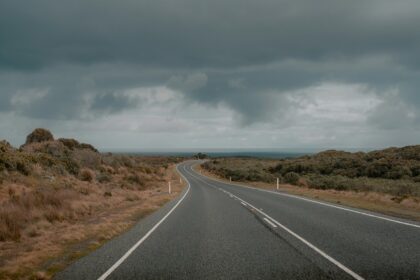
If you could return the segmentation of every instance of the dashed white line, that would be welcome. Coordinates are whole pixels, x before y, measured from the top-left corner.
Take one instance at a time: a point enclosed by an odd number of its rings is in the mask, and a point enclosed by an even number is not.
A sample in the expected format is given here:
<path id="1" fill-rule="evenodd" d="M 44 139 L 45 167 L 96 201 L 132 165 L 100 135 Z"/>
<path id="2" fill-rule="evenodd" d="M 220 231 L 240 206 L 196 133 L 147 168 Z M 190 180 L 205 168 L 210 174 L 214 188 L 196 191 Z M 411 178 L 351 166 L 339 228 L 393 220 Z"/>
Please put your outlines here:
<path id="1" fill-rule="evenodd" d="M 309 247 L 323 257 L 338 267 L 352 277 L 357 280 L 364 280 L 364 278 L 332 257 L 302 237 L 285 226 L 264 212 L 259 209 L 248 202 L 231 193 L 226 191 L 228 195 L 238 198 L 242 202 L 247 204 L 247 206 L 251 207 L 262 215 L 268 220 L 281 228 L 300 241 Z M 209 183 L 189 172 L 188 173 L 192 176 L 206 184 L 216 189 L 218 189 L 217 187 Z"/>
<path id="2" fill-rule="evenodd" d="M 226 182 L 213 178 L 207 177 L 200 175 L 207 179 L 218 182 L 228 185 L 241 187 L 255 190 L 263 192 L 266 192 L 278 195 L 292 198 L 301 200 L 312 203 L 318 204 L 324 206 L 342 210 L 374 218 L 407 226 L 415 227 L 416 228 L 420 228 L 420 225 L 412 223 L 402 221 L 382 216 L 377 215 L 356 210 L 335 205 L 302 197 L 294 195 L 262 189 L 234 183 Z"/>
<path id="3" fill-rule="evenodd" d="M 268 219 L 264 217 L 263 219 L 270 225 L 274 228 L 277 228 L 277 225 L 272 222 Z"/>
<path id="4" fill-rule="evenodd" d="M 299 240 L 312 249 L 338 267 L 344 271 L 355 279 L 360 280 L 364 280 L 364 278 L 359 275 L 355 272 L 350 269 L 343 264 L 336 260 L 320 249 L 308 241 L 279 222 L 264 212 L 252 205 L 238 197 L 238 199 L 247 203 L 250 207 L 254 209 L 261 214 L 268 218 L 284 230 Z"/>

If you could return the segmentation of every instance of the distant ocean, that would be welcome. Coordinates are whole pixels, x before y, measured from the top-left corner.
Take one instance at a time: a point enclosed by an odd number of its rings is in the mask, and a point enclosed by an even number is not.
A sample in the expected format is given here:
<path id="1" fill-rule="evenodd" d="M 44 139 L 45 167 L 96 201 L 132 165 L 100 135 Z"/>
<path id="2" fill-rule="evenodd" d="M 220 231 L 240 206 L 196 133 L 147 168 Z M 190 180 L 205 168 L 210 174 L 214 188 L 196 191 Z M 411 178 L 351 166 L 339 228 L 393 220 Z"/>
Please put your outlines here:
<path id="1" fill-rule="evenodd" d="M 275 159 L 294 158 L 306 155 L 311 155 L 327 149 L 277 149 L 279 150 L 271 149 L 195 149 L 182 150 L 180 149 L 178 150 L 160 150 L 152 151 L 154 150 L 142 151 L 114 150 L 105 150 L 102 152 L 110 152 L 115 153 L 135 155 L 152 156 L 169 156 L 190 157 L 200 152 L 204 153 L 213 158 L 222 157 L 249 157 L 258 158 Z M 372 149 L 346 148 L 348 149 L 337 149 L 340 150 L 345 150 L 351 152 L 364 151 L 368 151 Z"/>
<path id="2" fill-rule="evenodd" d="M 210 157 L 214 158 L 223 157 L 250 157 L 257 158 L 276 159 L 293 158 L 302 156 L 314 153 L 313 152 L 307 151 L 301 151 L 297 152 L 293 151 L 280 151 L 258 150 L 240 150 L 236 149 L 228 150 L 215 150 L 217 149 L 208 150 L 204 149 L 200 150 L 198 149 L 193 151 L 188 150 L 168 151 L 127 151 L 117 150 L 103 151 L 106 152 L 110 152 L 117 153 L 134 155 L 153 156 L 169 156 L 190 157 L 200 152 L 206 154 Z"/>

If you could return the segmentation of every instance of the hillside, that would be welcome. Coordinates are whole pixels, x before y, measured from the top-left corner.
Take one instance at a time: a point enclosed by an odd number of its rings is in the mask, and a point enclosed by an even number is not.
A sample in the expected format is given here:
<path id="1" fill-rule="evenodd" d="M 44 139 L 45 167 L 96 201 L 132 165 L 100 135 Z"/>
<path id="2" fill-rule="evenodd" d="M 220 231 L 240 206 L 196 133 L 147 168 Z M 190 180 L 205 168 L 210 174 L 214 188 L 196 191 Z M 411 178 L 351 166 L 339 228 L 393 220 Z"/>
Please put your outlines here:
<path id="1" fill-rule="evenodd" d="M 409 146 L 401 148 L 391 148 L 365 153 L 361 152 L 355 153 L 331 150 L 312 155 L 295 158 L 276 160 L 249 158 L 219 158 L 210 160 L 201 165 L 206 171 L 220 178 L 236 181 L 253 183 L 271 188 L 275 185 L 278 177 L 284 190 L 294 193 L 316 197 L 328 196 L 330 201 L 343 203 L 343 197 L 353 197 L 353 201 L 349 205 L 363 207 L 401 216 L 416 218 L 420 215 L 411 215 L 420 209 L 420 146 Z M 363 200 L 369 200 L 370 205 L 361 205 Z M 389 208 L 396 208 L 390 212 Z M 411 213 L 406 213 L 405 209 Z"/>
<path id="2" fill-rule="evenodd" d="M 174 195 L 181 190 L 178 177 L 173 166 L 180 158 L 146 157 L 106 154 L 101 154 L 92 146 L 73 139 L 54 139 L 52 133 L 44 129 L 37 129 L 27 137 L 26 143 L 19 148 L 13 148 L 6 140 L 0 141 L 0 279 L 39 277 L 47 278 L 73 259 L 98 246 L 110 238 L 126 229 L 140 217 L 156 209 L 172 197 L 167 192 L 167 182 L 173 180 Z M 78 248 L 75 253 L 73 246 Z M 81 247 L 82 242 L 88 242 Z"/>

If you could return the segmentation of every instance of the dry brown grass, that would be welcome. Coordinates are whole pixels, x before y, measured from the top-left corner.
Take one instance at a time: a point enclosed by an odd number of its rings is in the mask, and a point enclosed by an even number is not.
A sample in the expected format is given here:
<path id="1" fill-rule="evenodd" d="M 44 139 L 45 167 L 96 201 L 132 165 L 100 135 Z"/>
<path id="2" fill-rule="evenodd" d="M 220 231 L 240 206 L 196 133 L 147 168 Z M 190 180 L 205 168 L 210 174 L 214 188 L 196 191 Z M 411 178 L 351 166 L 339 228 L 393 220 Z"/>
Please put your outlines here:
<path id="1" fill-rule="evenodd" d="M 75 259 L 85 255 L 95 249 L 114 236 L 120 234 L 129 228 L 140 218 L 151 213 L 176 196 L 181 192 L 184 186 L 179 183 L 179 176 L 175 170 L 175 164 L 169 164 L 168 168 L 161 168 L 151 160 L 150 174 L 132 171 L 128 174 L 137 175 L 141 180 L 135 176 L 132 181 L 127 182 L 125 174 L 114 173 L 111 182 L 104 183 L 84 181 L 69 177 L 55 178 L 55 182 L 45 187 L 28 188 L 20 182 L 7 189 L 8 182 L 0 186 L 0 195 L 3 201 L 0 211 L 0 279 L 35 279 L 41 277 L 48 279 Z M 167 183 L 171 179 L 173 192 L 170 196 L 167 191 Z M 119 182 L 123 183 L 132 188 L 122 188 Z M 68 187 L 63 189 L 64 181 Z M 148 162 L 144 157 L 141 162 Z"/>
<path id="2" fill-rule="evenodd" d="M 144 157 L 125 155 L 99 154 L 91 145 L 80 143 L 72 139 L 54 140 L 50 134 L 40 130 L 33 133 L 27 144 L 16 150 L 5 141 L 0 141 L 0 279 L 48 279 L 57 271 L 76 258 L 81 256 L 100 246 L 103 242 L 129 228 L 138 218 L 152 212 L 181 191 L 181 186 L 174 181 L 172 195 L 167 194 L 167 181 L 179 178 L 174 171 L 175 162 L 180 162 L 180 158 L 154 157 Z"/>

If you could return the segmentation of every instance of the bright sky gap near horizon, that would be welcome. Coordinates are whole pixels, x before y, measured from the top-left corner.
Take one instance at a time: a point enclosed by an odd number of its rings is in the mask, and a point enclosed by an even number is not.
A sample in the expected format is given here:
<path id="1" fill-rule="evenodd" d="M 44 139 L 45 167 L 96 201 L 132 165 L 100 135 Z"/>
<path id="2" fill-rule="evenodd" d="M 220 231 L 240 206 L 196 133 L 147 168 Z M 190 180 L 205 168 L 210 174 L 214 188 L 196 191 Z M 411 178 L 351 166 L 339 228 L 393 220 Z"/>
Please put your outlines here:
<path id="1" fill-rule="evenodd" d="M 260 148 L 281 149 L 378 148 L 419 144 L 420 134 L 420 1 L 361 0 L 349 1 L 323 0 L 269 0 L 265 1 L 237 0 L 226 1 L 166 0 L 142 1 L 81 0 L 67 1 L 39 0 L 32 1 L 1 0 L 0 8 L 0 137 L 17 146 L 23 143 L 27 134 L 37 127 L 46 127 L 58 137 L 76 138 L 104 150 L 121 149 L 127 150 L 226 149 L 256 149 Z"/>

